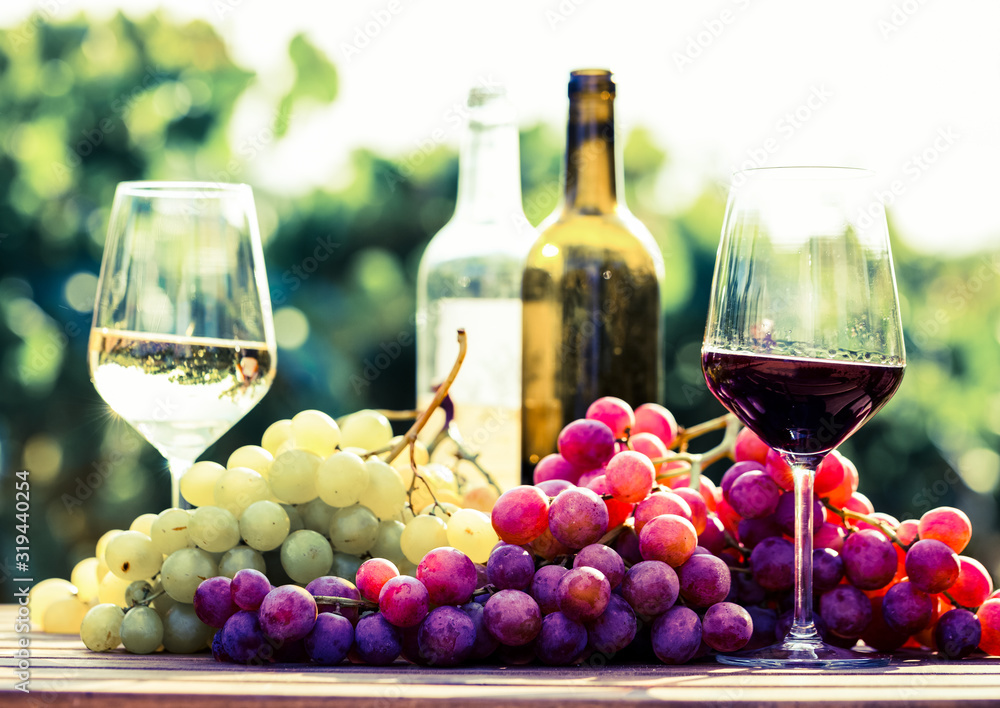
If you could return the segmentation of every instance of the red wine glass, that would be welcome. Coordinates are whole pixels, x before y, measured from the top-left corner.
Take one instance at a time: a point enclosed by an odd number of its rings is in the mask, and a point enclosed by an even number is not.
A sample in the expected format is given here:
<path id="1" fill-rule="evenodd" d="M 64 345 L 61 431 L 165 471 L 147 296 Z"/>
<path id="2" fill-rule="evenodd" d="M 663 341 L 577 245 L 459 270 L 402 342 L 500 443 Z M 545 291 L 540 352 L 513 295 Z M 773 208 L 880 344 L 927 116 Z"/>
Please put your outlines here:
<path id="1" fill-rule="evenodd" d="M 747 170 L 734 176 L 717 258 L 703 349 L 703 370 L 710 390 L 734 414 L 786 460 L 793 470 L 795 503 L 795 555 L 794 622 L 784 641 L 761 650 L 717 657 L 721 663 L 757 667 L 861 668 L 886 665 L 889 657 L 831 646 L 822 641 L 813 622 L 812 585 L 813 479 L 822 459 L 869 420 L 890 399 L 902 380 L 905 362 L 902 328 L 884 209 L 875 196 L 872 173 L 862 169 L 822 167 L 782 167 Z"/>

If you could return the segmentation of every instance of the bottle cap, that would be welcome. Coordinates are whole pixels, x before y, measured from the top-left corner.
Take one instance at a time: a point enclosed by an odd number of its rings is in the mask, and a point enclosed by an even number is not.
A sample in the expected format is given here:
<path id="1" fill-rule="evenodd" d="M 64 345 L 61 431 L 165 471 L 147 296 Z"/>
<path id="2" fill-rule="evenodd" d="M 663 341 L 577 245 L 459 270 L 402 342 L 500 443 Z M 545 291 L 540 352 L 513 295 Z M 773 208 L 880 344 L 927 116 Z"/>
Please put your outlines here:
<path id="1" fill-rule="evenodd" d="M 608 93 L 614 96 L 615 90 L 615 84 L 612 78 L 612 71 L 604 69 L 580 69 L 571 72 L 568 91 L 570 97 L 582 93 Z"/>

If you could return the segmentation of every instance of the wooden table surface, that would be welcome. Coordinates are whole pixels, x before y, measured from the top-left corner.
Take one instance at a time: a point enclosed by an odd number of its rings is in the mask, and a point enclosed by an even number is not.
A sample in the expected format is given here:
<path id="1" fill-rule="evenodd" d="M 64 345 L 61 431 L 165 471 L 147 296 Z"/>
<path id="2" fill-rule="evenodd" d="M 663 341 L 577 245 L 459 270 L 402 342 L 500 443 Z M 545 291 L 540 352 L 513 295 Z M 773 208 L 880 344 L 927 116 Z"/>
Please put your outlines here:
<path id="1" fill-rule="evenodd" d="M 601 668 L 497 667 L 482 666 L 456 669 L 424 669 L 401 663 L 390 667 L 282 665 L 254 668 L 217 663 L 207 654 L 134 656 L 121 649 L 101 655 L 87 651 L 76 636 L 31 634 L 29 694 L 16 690 L 16 639 L 13 607 L 3 606 L 0 610 L 0 708 L 27 706 L 76 706 L 145 708 L 279 705 L 288 708 L 339 705 L 385 708 L 395 706 L 582 706 L 614 702 L 632 706 L 668 702 L 674 705 L 710 704 L 717 707 L 736 704 L 769 706 L 834 704 L 846 706 L 872 706 L 894 703 L 901 706 L 1000 705 L 1000 659 L 973 658 L 953 663 L 916 655 L 899 656 L 888 668 L 848 672 L 748 670 L 706 662 L 677 667 L 658 665 L 615 665 Z"/>

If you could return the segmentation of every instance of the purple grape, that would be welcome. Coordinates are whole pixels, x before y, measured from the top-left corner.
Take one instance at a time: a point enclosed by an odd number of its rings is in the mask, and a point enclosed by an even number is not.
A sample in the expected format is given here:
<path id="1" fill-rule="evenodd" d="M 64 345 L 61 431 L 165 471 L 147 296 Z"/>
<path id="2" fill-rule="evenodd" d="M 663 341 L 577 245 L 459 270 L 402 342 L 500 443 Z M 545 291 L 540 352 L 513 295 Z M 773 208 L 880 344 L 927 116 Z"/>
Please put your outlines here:
<path id="1" fill-rule="evenodd" d="M 223 644 L 223 631 L 220 630 L 215 633 L 212 640 L 211 649 L 214 660 L 225 663 L 232 663 L 233 661 L 232 657 L 225 651 Z"/>
<path id="2" fill-rule="evenodd" d="M 591 544 L 580 550 L 575 557 L 573 567 L 590 567 L 601 571 L 607 579 L 612 589 L 620 586 L 625 574 L 625 564 L 620 555 L 614 549 L 602 544 Z"/>
<path id="3" fill-rule="evenodd" d="M 240 611 L 229 618 L 221 631 L 223 635 L 221 641 L 223 650 L 235 663 L 260 665 L 266 662 L 274 653 L 263 632 L 256 612 L 246 611 Z"/>
<path id="4" fill-rule="evenodd" d="M 217 628 L 222 628 L 230 617 L 241 609 L 232 601 L 231 580 L 223 575 L 206 579 L 199 584 L 194 595 L 193 604 L 196 615 L 201 621 L 210 627 Z"/>
<path id="5" fill-rule="evenodd" d="M 824 592 L 820 597 L 820 614 L 831 632 L 842 637 L 851 638 L 859 637 L 868 625 L 872 617 L 871 603 L 866 595 L 859 589 L 850 585 L 840 585 L 835 588 Z"/>
<path id="6" fill-rule="evenodd" d="M 691 556 L 687 561 L 677 568 L 680 594 L 689 606 L 700 607 L 708 607 L 724 600 L 730 591 L 731 575 L 729 568 L 723 560 L 713 555 L 700 554 Z"/>
<path id="7" fill-rule="evenodd" d="M 547 615 L 558 611 L 558 586 L 561 579 L 569 570 L 559 565 L 548 565 L 540 568 L 536 571 L 529 589 L 530 595 L 536 600 L 543 615 Z"/>
<path id="8" fill-rule="evenodd" d="M 764 465 L 754 461 L 739 461 L 729 467 L 723 475 L 719 486 L 725 499 L 729 502 L 729 495 L 732 486 L 737 479 L 744 474 L 755 471 L 763 473 L 765 469 Z"/>
<path id="9" fill-rule="evenodd" d="M 557 589 L 559 610 L 569 618 L 585 623 L 595 620 L 607 607 L 611 593 L 610 585 L 602 572 L 594 568 L 580 567 L 568 571 L 562 578 Z"/>
<path id="10" fill-rule="evenodd" d="M 894 546 L 881 532 L 871 529 L 863 529 L 849 535 L 845 541 L 841 553 L 845 575 L 850 583 L 861 590 L 875 590 L 886 586 L 894 577 L 898 564 L 898 558 Z"/>
<path id="11" fill-rule="evenodd" d="M 753 633 L 753 624 L 751 616 L 746 609 L 737 604 L 729 602 L 719 602 L 709 607 L 702 620 L 702 638 L 708 646 L 720 652 L 731 652 L 740 650 L 749 642 Z"/>
<path id="12" fill-rule="evenodd" d="M 334 576 L 321 576 L 308 583 L 305 589 L 314 596 L 338 597 L 356 600 L 361 600 L 360 593 L 356 586 L 348 580 Z M 334 604 L 318 604 L 318 612 L 322 612 L 341 614 L 356 625 L 358 621 L 358 607 L 344 606 L 338 603 Z"/>
<path id="13" fill-rule="evenodd" d="M 498 589 L 512 589 L 525 590 L 531 584 L 535 570 L 533 557 L 522 547 L 501 542 L 494 548 L 489 557 L 487 565 L 487 576 L 488 582 Z"/>
<path id="14" fill-rule="evenodd" d="M 360 658 L 367 664 L 374 666 L 385 666 L 393 663 L 402 651 L 402 643 L 400 630 L 385 619 L 381 613 L 371 613 L 359 618 L 355 632 L 355 647 Z"/>
<path id="15" fill-rule="evenodd" d="M 794 495 L 791 491 L 782 494 L 780 498 L 774 514 L 774 519 L 784 533 L 790 536 L 794 536 Z M 814 520 L 819 520 L 824 518 L 824 508 L 821 500 L 814 496 L 814 501 L 813 516 Z M 814 523 L 814 533 L 822 526 L 818 523 Z"/>
<path id="16" fill-rule="evenodd" d="M 643 561 L 632 566 L 626 574 L 622 584 L 622 595 L 636 613 L 646 617 L 654 617 L 662 614 L 673 606 L 679 594 L 679 581 L 676 571 L 665 562 L 655 561 Z"/>
<path id="17" fill-rule="evenodd" d="M 441 547 L 432 550 L 426 554 L 417 567 L 416 578 L 423 583 L 426 588 L 430 602 L 436 605 L 458 605 L 470 601 L 476 588 L 477 575 L 474 563 L 469 557 L 457 549 L 449 547 Z"/>
<path id="18" fill-rule="evenodd" d="M 691 660 L 699 650 L 702 642 L 702 624 L 697 614 L 688 607 L 678 606 L 670 609 L 655 620 L 652 627 L 651 640 L 654 653 L 664 664 L 684 664 Z"/>
<path id="19" fill-rule="evenodd" d="M 940 593 L 949 588 L 958 578 L 961 567 L 959 558 L 952 548 L 935 538 L 916 541 L 908 550 L 905 559 L 905 571 L 911 583 L 918 589 L 927 593 Z"/>
<path id="20" fill-rule="evenodd" d="M 614 434 L 608 426 L 598 420 L 578 419 L 566 425 L 560 433 L 557 440 L 558 453 L 569 463 L 582 470 L 588 470 L 603 466 L 615 455 L 615 443 Z"/>
<path id="21" fill-rule="evenodd" d="M 294 585 L 283 585 L 271 591 L 264 599 L 259 610 L 259 617 L 262 630 L 267 637 L 278 642 L 291 642 L 304 638 L 311 630 L 318 616 L 317 605 L 312 595 L 301 587 Z"/>
<path id="22" fill-rule="evenodd" d="M 401 655 L 406 661 L 419 666 L 428 666 L 427 660 L 420 651 L 419 640 L 419 635 L 420 625 L 410 627 L 400 628 L 401 645 L 402 645 Z"/>
<path id="23" fill-rule="evenodd" d="M 241 609 L 254 611 L 258 610 L 265 596 L 271 591 L 272 587 L 266 575 L 254 569 L 241 569 L 235 573 L 230 585 L 230 589 L 233 602 Z"/>
<path id="24" fill-rule="evenodd" d="M 469 657 L 476 642 L 476 628 L 472 619 L 460 609 L 450 606 L 441 606 L 432 610 L 420 625 L 418 633 L 418 644 L 420 653 L 430 666 L 456 666 Z"/>
<path id="25" fill-rule="evenodd" d="M 915 634 L 925 628 L 931 622 L 935 602 L 928 594 L 921 591 L 908 581 L 903 581 L 894 585 L 887 591 L 882 600 L 882 614 L 886 625 L 895 632 L 907 636 Z"/>
<path id="26" fill-rule="evenodd" d="M 765 471 L 748 471 L 737 478 L 731 485 L 726 499 L 732 507 L 738 514 L 746 519 L 755 519 L 770 516 L 775 512 L 779 499 L 782 493 L 780 488 Z"/>
<path id="27" fill-rule="evenodd" d="M 766 598 L 766 592 L 753 578 L 751 574 L 743 572 L 732 573 L 731 595 L 738 598 L 739 603 L 745 606 L 757 605 L 764 602 Z"/>
<path id="28" fill-rule="evenodd" d="M 625 562 L 633 565 L 642 561 L 639 539 L 638 535 L 632 527 L 626 526 L 618 535 L 614 542 L 616 551 L 622 558 Z"/>
<path id="29" fill-rule="evenodd" d="M 599 617 L 587 626 L 590 646 L 596 651 L 610 657 L 625 649 L 633 641 L 637 632 L 637 622 L 635 614 L 627 602 L 620 595 L 612 594 L 605 610 Z"/>
<path id="30" fill-rule="evenodd" d="M 980 620 L 970 611 L 956 608 L 944 613 L 939 619 L 935 628 L 934 636 L 938 651 L 949 659 L 959 659 L 969 655 L 980 643 L 982 630 Z"/>
<path id="31" fill-rule="evenodd" d="M 534 650 L 538 658 L 545 664 L 557 666 L 567 665 L 577 662 L 587 648 L 588 634 L 586 627 L 581 623 L 566 616 L 561 612 L 555 612 L 545 616 L 542 621 L 541 629 L 534 644 Z"/>
<path id="32" fill-rule="evenodd" d="M 739 521 L 737 528 L 737 534 L 739 539 L 742 544 L 752 549 L 765 539 L 772 537 L 781 537 L 783 532 L 781 528 L 774 519 L 772 515 L 761 519 L 744 519 Z"/>
<path id="33" fill-rule="evenodd" d="M 599 540 L 606 531 L 609 519 L 608 509 L 603 499 L 590 489 L 578 487 L 561 492 L 550 504 L 548 514 L 549 529 L 554 538 L 571 549 L 580 549 Z"/>
<path id="34" fill-rule="evenodd" d="M 529 643 L 537 637 L 541 627 L 541 613 L 537 602 L 527 593 L 517 590 L 501 590 L 489 598 L 484 607 L 484 618 L 487 629 L 501 644 L 508 646 L 520 646 Z"/>
<path id="35" fill-rule="evenodd" d="M 812 556 L 813 564 L 813 586 L 816 591 L 822 591 L 834 588 L 838 585 L 844 576 L 843 563 L 838 553 L 828 548 L 818 548 L 813 550 Z"/>
<path id="36" fill-rule="evenodd" d="M 753 605 L 746 608 L 751 618 L 753 628 L 753 632 L 750 640 L 744 648 L 747 651 L 761 649 L 775 643 L 775 632 L 777 621 L 777 613 L 773 610 Z"/>
<path id="37" fill-rule="evenodd" d="M 379 609 L 386 620 L 398 627 L 416 627 L 428 615 L 430 602 L 428 590 L 422 581 L 410 576 L 398 576 L 387 581 L 380 592 L 379 603 Z"/>
<path id="38" fill-rule="evenodd" d="M 535 485 L 549 497 L 555 497 L 561 492 L 567 489 L 571 489 L 577 486 L 573 482 L 563 479 L 550 479 L 545 481 L 540 482 Z M 536 470 L 539 468 L 536 465 Z M 540 461 L 539 466 L 542 465 Z"/>
<path id="39" fill-rule="evenodd" d="M 775 591 L 784 591 L 792 588 L 794 584 L 794 546 L 790 541 L 779 537 L 772 537 L 762 540 L 753 550 L 750 557 L 750 564 L 754 579 L 764 590 Z"/>
<path id="40" fill-rule="evenodd" d="M 346 657 L 353 644 L 355 637 L 354 627 L 348 619 L 342 615 L 331 613 L 320 613 L 312 629 L 303 641 L 304 648 L 310 659 L 317 664 L 328 665 L 335 665 L 341 663 Z"/>
<path id="41" fill-rule="evenodd" d="M 467 614 L 472 621 L 476 632 L 476 637 L 469 657 L 472 661 L 485 659 L 495 651 L 499 645 L 497 641 L 489 632 L 485 624 L 484 605 L 478 602 L 470 602 L 461 606 L 461 610 Z"/>

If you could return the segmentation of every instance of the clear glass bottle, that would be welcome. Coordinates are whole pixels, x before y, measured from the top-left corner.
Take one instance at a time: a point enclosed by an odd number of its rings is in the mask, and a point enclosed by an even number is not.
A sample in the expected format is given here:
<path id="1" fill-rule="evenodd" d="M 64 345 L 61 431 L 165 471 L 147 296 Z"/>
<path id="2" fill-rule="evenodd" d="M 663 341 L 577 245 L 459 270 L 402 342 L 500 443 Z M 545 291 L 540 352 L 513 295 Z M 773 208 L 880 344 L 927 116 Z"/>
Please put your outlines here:
<path id="1" fill-rule="evenodd" d="M 614 114 L 615 85 L 608 70 L 581 70 L 572 72 L 569 84 L 569 112 L 563 202 L 542 226 L 527 259 L 523 285 L 523 322 L 522 481 L 530 485 L 532 470 L 540 458 L 555 451 L 558 434 L 564 425 L 585 415 L 588 405 L 605 394 L 619 397 L 634 405 L 661 400 L 662 330 L 661 285 L 665 274 L 662 256 L 650 233 L 628 210 L 618 194 L 620 160 L 616 160 Z"/>
<path id="2" fill-rule="evenodd" d="M 468 125 L 460 153 L 458 194 L 454 216 L 430 242 L 420 261 L 417 289 L 417 407 L 426 405 L 453 365 L 458 351 L 456 329 L 464 327 L 468 336 L 468 355 L 451 391 L 457 425 L 470 451 L 479 453 L 478 462 L 495 477 L 504 489 L 517 485 L 520 479 L 521 285 L 525 257 L 535 236 L 524 215 L 521 198 L 518 135 L 514 110 L 502 87 L 473 88 L 468 99 Z"/>

